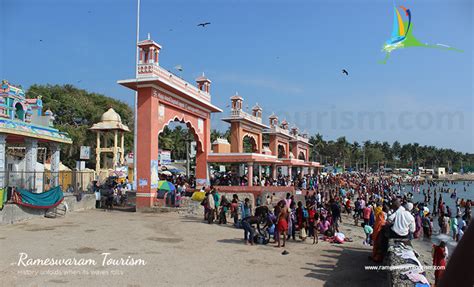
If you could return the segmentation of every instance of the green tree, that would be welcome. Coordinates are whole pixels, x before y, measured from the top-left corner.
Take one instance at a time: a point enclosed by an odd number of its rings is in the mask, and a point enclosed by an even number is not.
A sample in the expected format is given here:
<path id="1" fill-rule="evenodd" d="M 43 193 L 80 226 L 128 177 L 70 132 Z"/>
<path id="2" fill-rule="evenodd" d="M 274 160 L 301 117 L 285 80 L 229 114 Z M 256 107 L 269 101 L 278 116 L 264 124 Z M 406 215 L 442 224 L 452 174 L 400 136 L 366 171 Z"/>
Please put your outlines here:
<path id="1" fill-rule="evenodd" d="M 121 116 L 122 122 L 130 128 L 131 132 L 125 134 L 125 153 L 132 151 L 133 147 L 133 111 L 128 105 L 120 101 L 101 94 L 88 92 L 68 84 L 66 85 L 32 85 L 26 92 L 26 98 L 35 98 L 42 95 L 43 107 L 43 111 L 49 109 L 55 114 L 55 127 L 63 132 L 67 132 L 73 141 L 72 145 L 62 145 L 61 152 L 61 161 L 68 167 L 75 167 L 75 162 L 79 160 L 80 148 L 81 145 L 90 146 L 94 151 L 96 142 L 96 134 L 88 129 L 95 123 L 99 122 L 101 116 L 108 108 L 112 108 Z M 95 155 L 85 163 L 88 168 L 95 168 Z"/>

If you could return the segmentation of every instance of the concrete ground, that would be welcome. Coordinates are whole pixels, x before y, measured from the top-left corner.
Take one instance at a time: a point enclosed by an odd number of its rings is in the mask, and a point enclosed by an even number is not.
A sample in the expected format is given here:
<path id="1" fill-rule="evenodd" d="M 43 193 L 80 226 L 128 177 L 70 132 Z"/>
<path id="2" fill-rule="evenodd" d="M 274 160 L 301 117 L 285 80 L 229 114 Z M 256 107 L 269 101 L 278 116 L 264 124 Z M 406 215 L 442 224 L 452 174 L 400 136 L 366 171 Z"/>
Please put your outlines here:
<path id="1" fill-rule="evenodd" d="M 243 231 L 229 226 L 209 225 L 202 222 L 201 218 L 181 216 L 176 213 L 135 213 L 115 211 L 109 212 L 92 210 L 68 214 L 65 218 L 52 219 L 40 218 L 17 224 L 0 227 L 0 277 L 2 286 L 221 286 L 225 285 L 236 286 L 381 286 L 386 284 L 385 272 L 365 271 L 363 266 L 370 264 L 367 258 L 371 249 L 362 245 L 362 228 L 357 228 L 350 224 L 342 224 L 342 231 L 352 236 L 354 242 L 337 245 L 324 242 L 314 245 L 309 242 L 289 242 L 285 249 L 289 251 L 288 255 L 281 255 L 282 249 L 275 248 L 272 244 L 261 246 L 247 246 L 243 244 Z M 58 259 L 95 260 L 96 265 L 80 266 L 22 266 L 30 259 Z M 103 266 L 103 253 L 110 253 L 108 259 L 140 259 L 147 261 L 145 266 Z"/>

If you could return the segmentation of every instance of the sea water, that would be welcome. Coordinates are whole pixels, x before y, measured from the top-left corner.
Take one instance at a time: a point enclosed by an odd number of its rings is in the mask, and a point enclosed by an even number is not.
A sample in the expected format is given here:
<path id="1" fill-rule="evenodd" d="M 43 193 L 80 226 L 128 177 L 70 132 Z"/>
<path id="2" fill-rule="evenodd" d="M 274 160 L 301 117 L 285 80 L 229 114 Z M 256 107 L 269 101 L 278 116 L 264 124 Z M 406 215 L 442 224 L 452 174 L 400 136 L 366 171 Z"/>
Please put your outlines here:
<path id="1" fill-rule="evenodd" d="M 436 190 L 436 199 L 438 202 L 440 194 L 447 207 L 449 207 L 453 215 L 456 215 L 456 200 L 461 201 L 461 199 L 474 201 L 474 181 L 455 181 L 455 182 L 443 184 L 443 182 L 436 182 L 436 186 L 431 186 L 427 183 L 416 186 L 409 184 L 402 186 L 402 192 L 404 191 L 406 193 L 411 192 L 413 196 L 412 202 L 423 202 L 424 198 L 423 191 L 427 192 L 430 188 L 431 199 L 427 206 L 432 213 L 434 198 L 433 190 L 437 189 Z M 455 189 L 456 191 L 456 198 L 450 198 Z M 440 192 L 441 189 L 449 189 L 449 192 Z M 461 208 L 461 212 L 465 212 L 463 208 Z"/>
<path id="2" fill-rule="evenodd" d="M 435 186 L 431 186 L 427 183 L 422 184 L 420 185 L 406 184 L 402 186 L 402 193 L 408 194 L 410 191 L 413 195 L 412 201 L 415 203 L 420 202 L 424 202 L 424 198 L 423 191 L 427 192 L 429 187 L 431 196 L 428 206 L 431 213 L 433 212 L 433 207 L 434 197 L 433 190 L 436 190 L 436 199 L 438 202 L 440 194 L 447 207 L 449 207 L 454 217 L 456 214 L 456 199 L 461 202 L 461 199 L 474 201 L 474 181 L 456 181 L 452 182 L 435 182 Z M 433 219 L 433 237 L 440 233 L 440 229 L 438 223 L 438 218 L 436 215 Z M 454 240 L 450 239 L 447 243 L 450 256 L 457 244 Z M 431 245 L 430 241 L 422 240 L 423 244 L 429 246 Z M 451 199 L 451 194 L 456 190 L 456 197 Z M 440 189 L 449 189 L 449 192 L 440 192 Z M 461 207 L 461 213 L 464 214 L 464 208 Z M 452 233 L 450 229 L 449 237 L 452 237 Z M 474 207 L 474 205 L 471 209 L 471 211 Z"/>

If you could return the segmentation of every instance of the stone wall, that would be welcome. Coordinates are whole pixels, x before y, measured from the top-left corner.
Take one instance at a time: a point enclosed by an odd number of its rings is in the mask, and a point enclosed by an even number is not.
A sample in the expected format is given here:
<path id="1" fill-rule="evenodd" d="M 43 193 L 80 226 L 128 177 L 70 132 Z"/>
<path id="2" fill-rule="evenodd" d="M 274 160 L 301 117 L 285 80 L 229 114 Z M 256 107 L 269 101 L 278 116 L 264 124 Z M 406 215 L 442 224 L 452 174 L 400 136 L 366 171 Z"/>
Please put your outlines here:
<path id="1" fill-rule="evenodd" d="M 389 250 L 386 256 L 384 265 L 392 267 L 401 265 L 409 263 L 412 264 L 412 262 L 410 262 L 390 250 L 394 247 L 399 246 L 400 242 L 404 244 L 408 250 L 413 250 L 417 254 L 416 250 L 411 246 L 410 240 L 403 240 L 389 239 Z M 402 279 L 401 275 L 410 269 L 400 269 L 394 268 L 388 271 L 388 286 L 392 287 L 412 287 L 416 285 L 408 278 Z"/>
<path id="2" fill-rule="evenodd" d="M 81 200 L 82 201 L 77 201 L 75 196 L 65 196 L 64 201 L 65 202 L 67 203 L 69 212 L 74 211 L 79 211 L 91 209 L 95 209 L 96 200 L 94 194 L 84 194 Z"/>
<path id="3" fill-rule="evenodd" d="M 47 210 L 43 209 L 37 209 L 16 205 L 18 204 L 6 204 L 0 212 L 0 225 L 8 224 L 12 224 L 18 222 L 31 219 L 37 217 L 44 217 Z M 69 195 L 65 195 L 63 202 L 67 204 L 68 208 L 68 212 L 75 211 L 85 210 L 90 209 L 95 209 L 95 195 L 91 194 L 84 194 L 82 200 L 78 202 L 75 196 Z"/>

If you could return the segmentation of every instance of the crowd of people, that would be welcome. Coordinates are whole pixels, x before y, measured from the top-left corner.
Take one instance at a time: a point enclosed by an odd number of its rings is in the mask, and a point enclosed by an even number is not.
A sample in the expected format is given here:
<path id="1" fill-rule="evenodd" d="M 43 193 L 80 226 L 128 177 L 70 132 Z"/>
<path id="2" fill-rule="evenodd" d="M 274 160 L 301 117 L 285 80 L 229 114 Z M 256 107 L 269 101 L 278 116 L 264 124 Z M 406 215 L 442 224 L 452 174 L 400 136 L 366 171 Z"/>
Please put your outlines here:
<path id="1" fill-rule="evenodd" d="M 313 189 L 316 182 L 316 176 L 300 176 L 298 173 L 293 176 L 280 174 L 275 178 L 268 176 L 264 176 L 260 177 L 256 175 L 252 178 L 252 182 L 254 186 L 293 186 L 305 190 L 309 189 Z M 240 176 L 236 174 L 231 172 L 225 173 L 214 173 L 211 177 L 211 184 L 218 186 L 247 186 L 249 180 L 247 175 Z"/>
<path id="2" fill-rule="evenodd" d="M 128 192 L 132 190 L 131 184 L 127 178 L 120 179 L 115 177 L 110 177 L 100 186 L 97 181 L 93 181 L 92 190 L 95 195 L 96 203 L 96 208 L 104 208 L 104 210 L 112 210 L 114 205 L 119 206 L 125 206 L 127 202 L 128 198 Z"/>
<path id="3" fill-rule="evenodd" d="M 261 230 L 269 230 L 276 247 L 284 247 L 288 241 L 305 241 L 309 238 L 314 245 L 320 240 L 338 243 L 352 240 L 340 230 L 341 214 L 346 213 L 352 216 L 355 225 L 362 227 L 365 235 L 364 245 L 372 245 L 371 260 L 381 263 L 386 254 L 390 238 L 408 240 L 422 238 L 430 239 L 435 229 L 439 229 L 439 233 L 450 234 L 455 242 L 460 240 L 471 220 L 472 201 L 459 198 L 454 188 L 449 188 L 449 182 L 433 182 L 423 183 L 418 181 L 404 182 L 399 178 L 382 177 L 364 173 L 345 173 L 336 175 L 320 175 L 299 177 L 290 181 L 292 183 L 305 194 L 297 196 L 288 193 L 283 199 L 269 193 L 264 199 L 261 195 L 256 198 L 256 206 L 254 210 L 248 197 L 241 201 L 236 193 L 230 201 L 213 188 L 207 193 L 206 198 L 202 203 L 205 209 L 204 219 L 208 222 L 226 223 L 226 215 L 229 210 L 234 221 L 234 225 L 244 230 L 244 244 L 255 244 L 258 240 Z M 445 240 L 433 246 L 433 266 L 445 266 L 448 254 Z M 451 210 L 442 195 L 448 192 L 457 210 Z M 270 179 L 264 179 L 264 185 L 285 183 L 284 176 L 275 182 Z M 443 275 L 442 268 L 435 271 L 436 282 Z M 437 215 L 439 228 L 432 225 Z M 463 185 L 469 186 L 470 182 Z"/>

